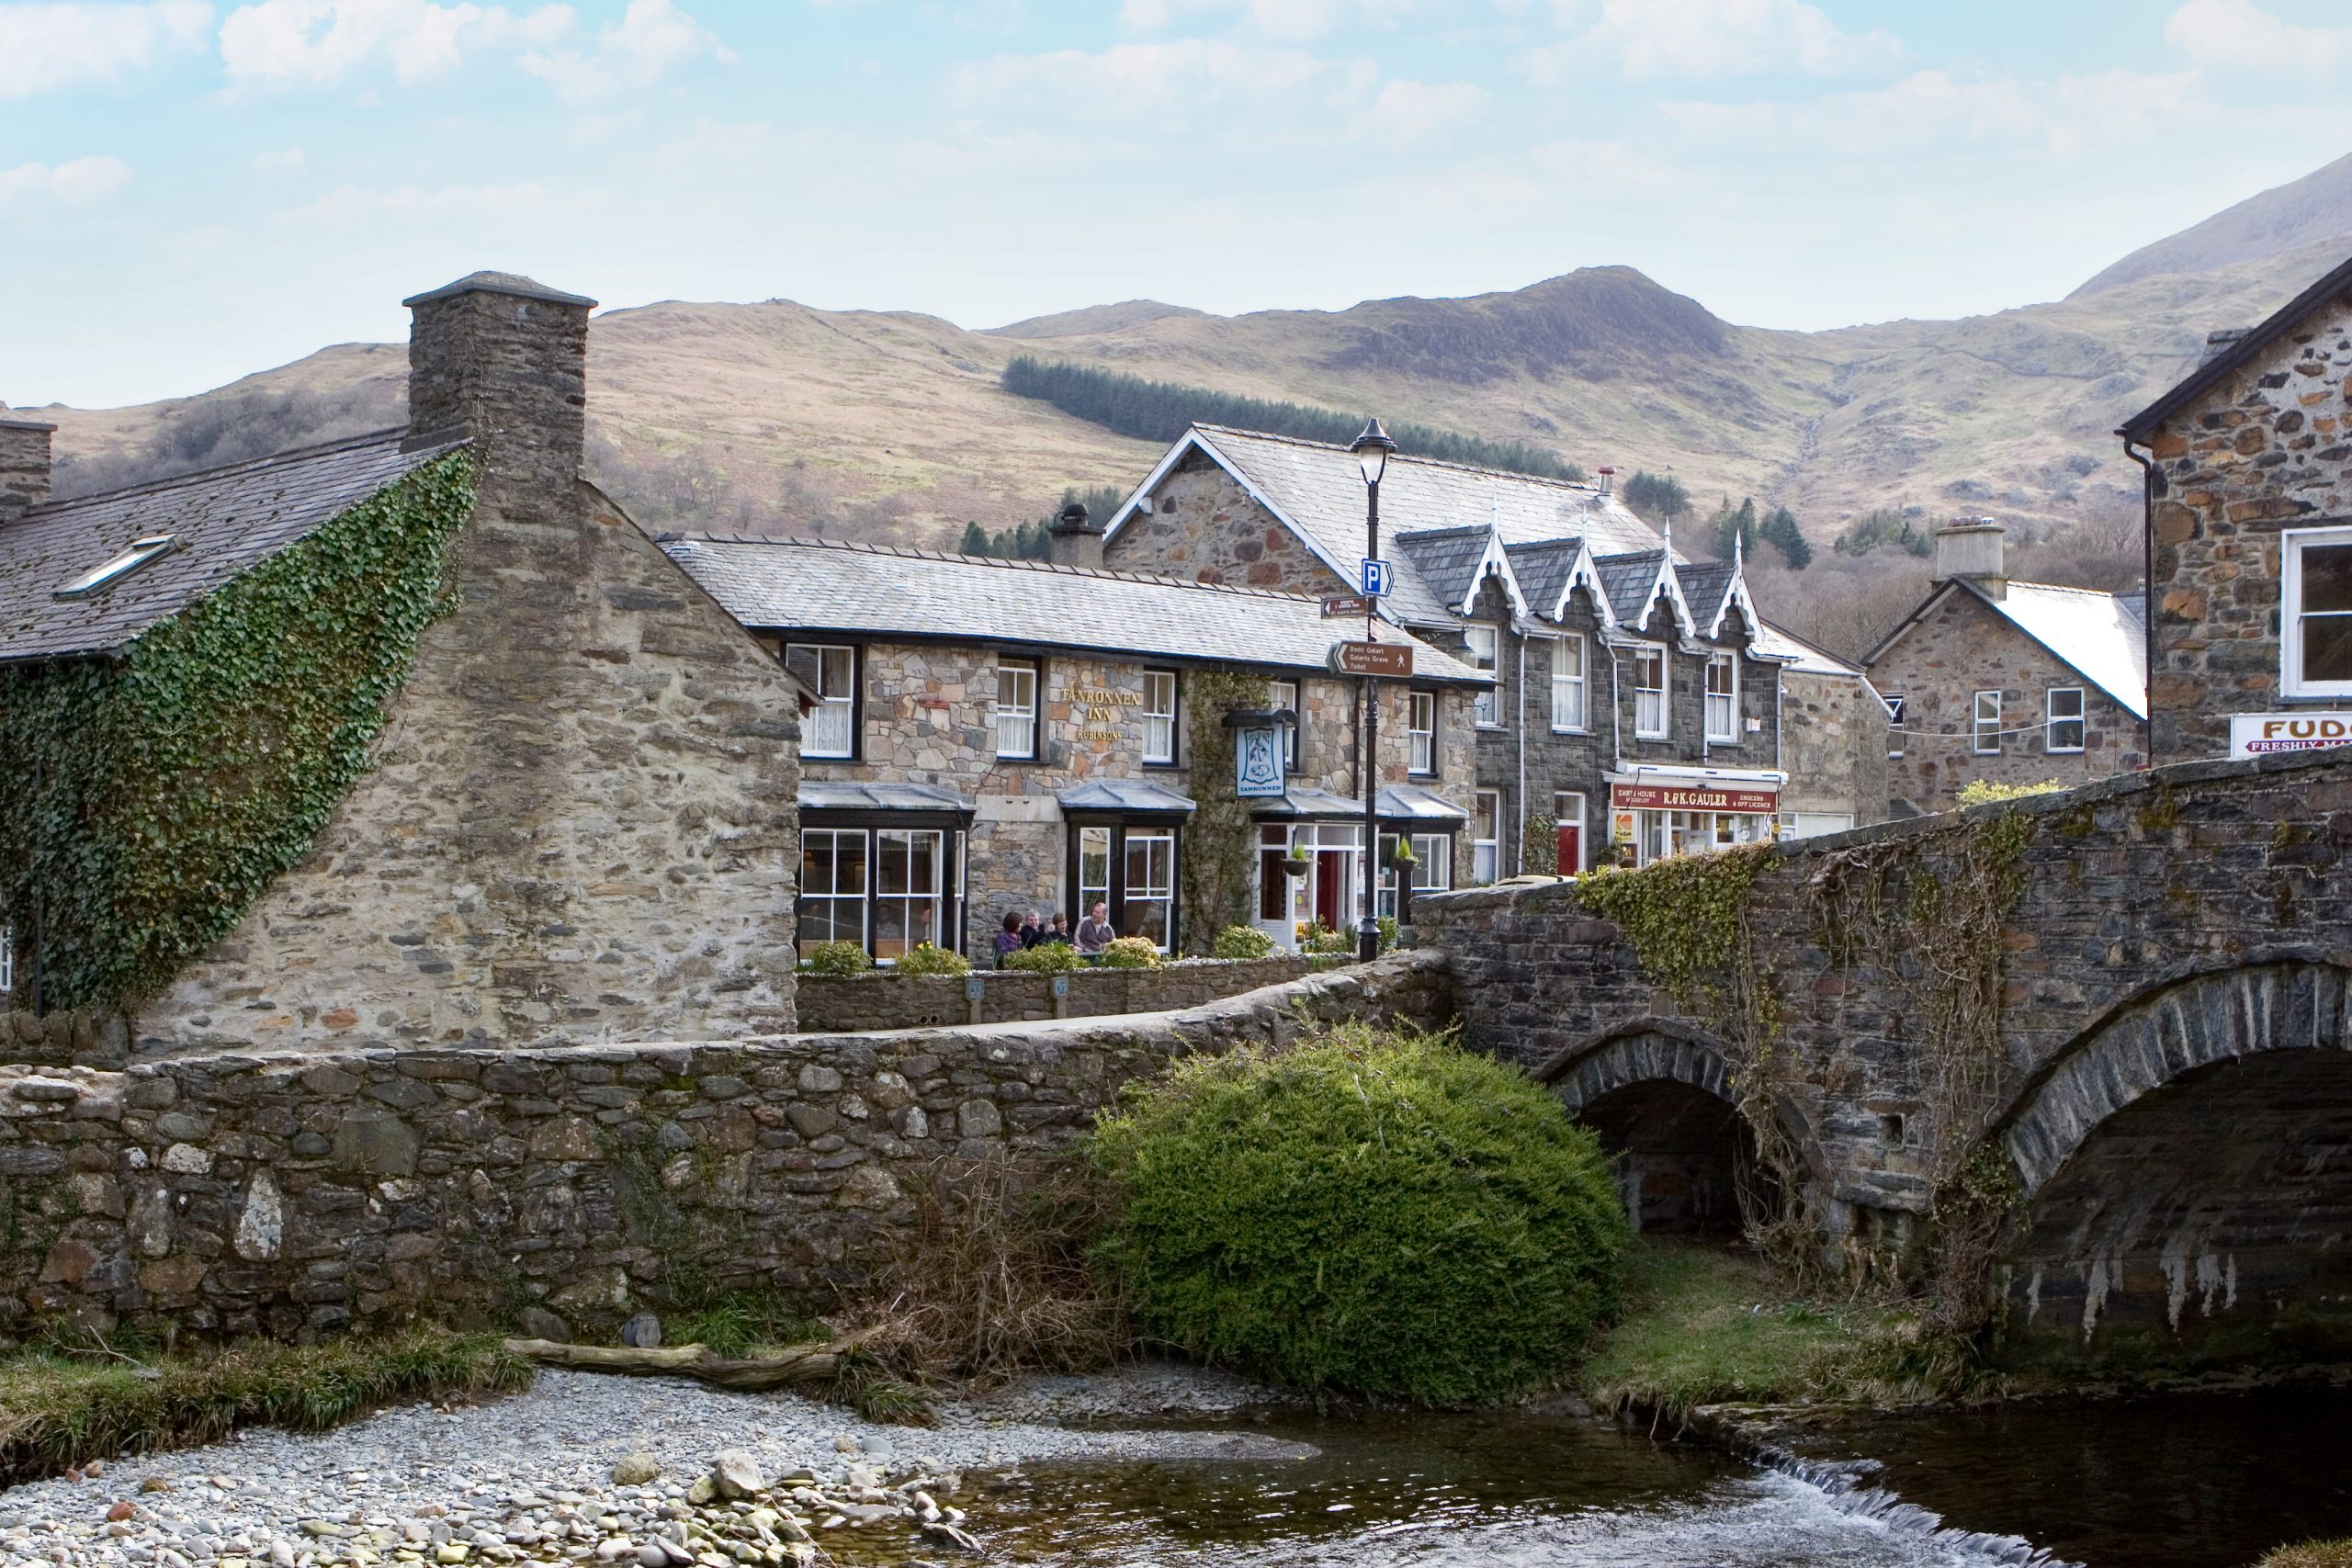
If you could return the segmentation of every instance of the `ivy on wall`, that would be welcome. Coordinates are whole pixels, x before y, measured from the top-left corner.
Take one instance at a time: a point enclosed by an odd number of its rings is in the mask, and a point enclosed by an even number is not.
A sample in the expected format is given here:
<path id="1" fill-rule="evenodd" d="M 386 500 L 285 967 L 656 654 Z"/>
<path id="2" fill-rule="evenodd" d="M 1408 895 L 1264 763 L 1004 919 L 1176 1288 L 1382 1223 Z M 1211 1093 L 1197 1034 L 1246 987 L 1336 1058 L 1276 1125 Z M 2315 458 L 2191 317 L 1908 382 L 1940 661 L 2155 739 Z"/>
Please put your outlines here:
<path id="1" fill-rule="evenodd" d="M 0 674 L 0 921 L 12 920 L 20 944 L 19 975 L 30 977 L 33 910 L 40 900 L 44 1006 L 55 1010 L 129 1007 L 155 993 L 242 919 L 271 880 L 306 854 L 336 806 L 367 768 L 390 701 L 406 679 L 422 632 L 456 603 L 446 568 L 447 547 L 473 506 L 473 467 L 461 451 L 429 463 L 138 637 L 120 657 L 31 665 Z"/>
<path id="2" fill-rule="evenodd" d="M 1182 858 L 1184 947 L 1195 954 L 1209 954 L 1221 930 L 1250 921 L 1252 871 L 1258 833 L 1250 802 L 1235 795 L 1236 732 L 1222 722 L 1230 711 L 1268 709 L 1272 697 L 1267 677 L 1236 670 L 1205 670 L 1191 675 L 1187 736 L 1191 786 L 1196 807 L 1186 828 L 1186 852 Z"/>

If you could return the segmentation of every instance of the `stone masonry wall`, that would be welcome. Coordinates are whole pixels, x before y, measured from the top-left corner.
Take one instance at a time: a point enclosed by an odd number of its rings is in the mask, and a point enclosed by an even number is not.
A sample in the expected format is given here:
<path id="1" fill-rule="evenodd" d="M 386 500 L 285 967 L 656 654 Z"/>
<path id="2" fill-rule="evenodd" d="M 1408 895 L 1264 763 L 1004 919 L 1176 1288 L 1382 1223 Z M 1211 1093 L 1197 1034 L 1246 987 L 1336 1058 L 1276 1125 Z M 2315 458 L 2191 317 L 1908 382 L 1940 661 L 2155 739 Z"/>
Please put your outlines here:
<path id="1" fill-rule="evenodd" d="M 2286 528 L 2352 524 L 2352 295 L 2326 301 L 2193 408 L 2157 428 L 2149 443 L 2155 472 L 2152 513 L 2158 649 L 2151 685 L 2154 761 L 2161 763 L 2226 753 L 2230 713 L 2290 709 L 2298 701 L 2280 695 L 2279 533 Z M 2301 700 L 2313 705 L 2341 707 L 2342 699 Z"/>
<path id="2" fill-rule="evenodd" d="M 1415 952 L 1145 1022 L 836 1038 L 805 1036 L 694 1044 L 595 1044 L 519 1050 L 437 1048 L 179 1058 L 139 1064 L 126 1072 L 0 1068 L 0 1204 L 10 1242 L 0 1253 L 0 1309 L 12 1331 L 42 1320 L 164 1325 L 198 1336 L 263 1333 L 288 1337 L 423 1317 L 484 1325 L 543 1305 L 586 1331 L 606 1330 L 687 1274 L 722 1285 L 769 1284 L 824 1305 L 836 1287 L 855 1281 L 913 1222 L 909 1186 L 944 1158 L 1062 1147 L 1129 1083 L 1183 1054 L 1292 1038 L 1304 1017 L 1446 1021 L 1453 1010 L 1442 956 Z"/>
<path id="3" fill-rule="evenodd" d="M 2143 726 L 2136 716 L 1963 588 L 1951 592 L 1874 665 L 1870 675 L 1881 691 L 1905 697 L 1904 756 L 1887 761 L 1888 794 L 1925 813 L 1951 809 L 1959 788 L 1973 779 L 2016 784 L 2055 781 L 2069 787 L 2146 765 Z M 2083 690 L 2086 725 L 2082 754 L 2046 752 L 2047 693 L 2062 686 Z M 2030 729 L 2003 736 L 1999 754 L 1976 755 L 1972 749 L 1973 694 L 1980 690 L 2000 690 L 2004 729 Z"/>
<path id="4" fill-rule="evenodd" d="M 277 878 L 232 933 L 140 1013 L 141 1050 L 734 1037 L 791 1029 L 797 774 L 797 685 L 613 504 L 579 479 L 587 306 L 481 290 L 418 305 L 411 401 L 415 416 L 473 430 L 480 485 L 475 513 L 452 546 L 451 573 L 463 603 L 426 633 L 365 774 L 300 866 Z"/>
<path id="5" fill-rule="evenodd" d="M 1354 592 L 1286 528 L 1272 519 L 1223 468 L 1194 451 L 1163 481 L 1151 499 L 1152 512 L 1131 518 L 1105 546 L 1105 561 L 1110 570 L 1161 575 L 1190 581 L 1254 586 L 1314 596 Z"/>
<path id="6" fill-rule="evenodd" d="M 1781 675 L 1782 762 L 1790 779 L 1781 795 L 1784 811 L 1851 812 L 1856 827 L 1885 819 L 1889 800 L 1888 716 L 1885 705 L 1867 682 L 1852 677 L 1791 671 Z"/>
<path id="7" fill-rule="evenodd" d="M 797 1004 L 803 1029 L 811 1033 L 848 1032 L 955 1025 L 969 1022 L 1035 1021 L 1056 1017 L 1050 976 L 1017 971 L 974 970 L 984 989 L 980 1016 L 972 1020 L 964 976 L 904 976 L 877 972 L 854 977 L 798 976 Z M 1261 960 L 1182 962 L 1149 969 L 1088 968 L 1068 973 L 1067 1018 L 1147 1013 L 1189 1008 L 1298 978 L 1311 972 L 1310 961 L 1303 955 L 1287 954 Z"/>

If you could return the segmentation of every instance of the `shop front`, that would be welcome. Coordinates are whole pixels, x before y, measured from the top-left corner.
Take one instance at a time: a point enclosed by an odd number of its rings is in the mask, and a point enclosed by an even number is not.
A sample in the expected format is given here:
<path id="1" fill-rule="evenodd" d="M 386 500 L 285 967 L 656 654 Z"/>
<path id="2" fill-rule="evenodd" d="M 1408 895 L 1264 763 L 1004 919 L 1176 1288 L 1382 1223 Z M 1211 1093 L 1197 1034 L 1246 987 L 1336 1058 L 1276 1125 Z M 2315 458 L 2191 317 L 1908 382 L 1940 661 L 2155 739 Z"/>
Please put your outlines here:
<path id="1" fill-rule="evenodd" d="M 1777 771 L 1645 767 L 1610 776 L 1610 857 L 1619 865 L 1641 865 L 1675 855 L 1710 852 L 1774 840 L 1784 774 Z"/>
<path id="2" fill-rule="evenodd" d="M 1352 936 L 1361 913 L 1364 840 L 1362 803 L 1329 791 L 1298 785 L 1261 807 L 1254 924 L 1285 950 L 1295 950 L 1317 931 Z M 1408 785 L 1382 787 L 1375 798 L 1377 868 L 1374 889 L 1376 915 L 1398 918 L 1400 886 L 1408 895 L 1451 888 L 1456 840 L 1468 815 L 1430 790 Z M 1397 852 L 1409 844 L 1412 855 L 1400 865 Z"/>

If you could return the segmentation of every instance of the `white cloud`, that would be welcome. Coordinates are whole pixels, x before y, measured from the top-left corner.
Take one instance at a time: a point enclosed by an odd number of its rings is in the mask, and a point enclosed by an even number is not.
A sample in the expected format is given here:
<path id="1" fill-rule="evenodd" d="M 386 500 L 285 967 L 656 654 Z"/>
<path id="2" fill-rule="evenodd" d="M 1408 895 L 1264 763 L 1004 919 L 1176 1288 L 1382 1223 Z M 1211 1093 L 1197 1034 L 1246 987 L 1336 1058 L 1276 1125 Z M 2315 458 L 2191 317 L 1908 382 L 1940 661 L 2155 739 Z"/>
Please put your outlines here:
<path id="1" fill-rule="evenodd" d="M 1090 118 L 1130 119 L 1206 116 L 1238 101 L 1254 107 L 1312 99 L 1357 103 L 1368 97 L 1376 73 L 1368 61 L 1334 62 L 1304 51 L 1248 45 L 1224 39 L 1185 39 L 1165 42 L 1120 44 L 1094 53 L 1072 49 L 1029 56 L 1002 55 L 956 69 L 951 79 L 957 94 L 967 100 L 1027 103 L 1057 115 L 1078 107 L 1073 91 L 1084 90 L 1083 109 Z"/>
<path id="2" fill-rule="evenodd" d="M 287 228 L 369 228 L 385 231 L 453 220 L 495 228 L 594 208 L 597 199 L 585 193 L 556 193 L 534 182 L 510 186 L 374 188 L 342 186 L 310 202 L 271 214 L 271 222 Z"/>
<path id="3" fill-rule="evenodd" d="M 1363 121 L 1363 130 L 1401 145 L 1418 141 L 1446 129 L 1477 119 L 1485 111 L 1489 98 L 1487 91 L 1470 83 L 1426 84 L 1400 78 L 1386 82 Z"/>
<path id="4" fill-rule="evenodd" d="M 2165 22 L 2165 36 L 2174 49 L 2199 64 L 2275 71 L 2283 69 L 2315 75 L 2335 73 L 2352 64 L 2352 27 L 2310 27 L 2290 23 L 2245 0 L 2188 0 Z"/>
<path id="5" fill-rule="evenodd" d="M 525 55 L 524 69 L 548 82 L 564 101 L 576 105 L 600 103 L 620 93 L 647 87 L 674 67 L 706 57 L 730 64 L 737 58 L 671 0 L 630 0 L 620 22 L 602 28 L 593 50 Z"/>
<path id="6" fill-rule="evenodd" d="M 1660 108 L 1696 139 L 1752 151 L 1901 155 L 1949 145 L 2038 145 L 2052 152 L 2070 153 L 2096 144 L 2120 144 L 2152 130 L 2173 128 L 2206 112 L 2195 73 L 2148 74 L 2117 69 L 2094 75 L 2063 75 L 2045 82 L 2004 77 L 1962 83 L 1939 71 L 1920 71 L 1885 88 L 1826 96 L 1807 101 L 1730 105 L 1697 102 L 1663 103 Z"/>
<path id="7" fill-rule="evenodd" d="M 1158 31 L 1195 17 L 1220 17 L 1241 20 L 1259 36 L 1282 42 L 1309 42 L 1324 38 L 1346 23 L 1380 28 L 1393 27 L 1407 13 L 1422 8 L 1422 0 L 1121 0 L 1121 26 L 1136 31 Z"/>
<path id="8" fill-rule="evenodd" d="M 243 82 L 312 86 L 332 84 L 364 65 L 388 58 L 399 81 L 409 83 L 453 71 L 469 51 L 548 47 L 576 27 L 576 14 L 568 4 L 548 5 L 519 14 L 498 6 L 441 5 L 426 0 L 258 0 L 232 11 L 220 28 L 219 46 L 229 75 Z"/>
<path id="9" fill-rule="evenodd" d="M 1795 0 L 1679 0 L 1670 6 L 1649 0 L 1606 0 L 1598 23 L 1573 39 L 1524 51 L 1512 65 L 1542 86 L 1556 86 L 1593 62 L 1613 62 L 1631 79 L 1703 78 L 1783 73 L 1820 76 L 1849 75 L 1892 67 L 1904 58 L 1903 45 L 1883 28 L 1857 34 L 1841 29 L 1816 6 Z"/>
<path id="10" fill-rule="evenodd" d="M 157 0 L 152 4 L 35 3 L 9 6 L 5 16 L 8 47 L 0 51 L 0 100 L 94 82 L 115 81 L 129 73 L 147 69 L 169 54 L 200 47 L 212 17 L 211 6 L 201 0 Z"/>
<path id="11" fill-rule="evenodd" d="M 262 172 L 288 172 L 301 167 L 306 160 L 305 149 L 299 145 L 282 149 L 266 150 L 256 154 L 254 160 L 254 167 Z"/>
<path id="12" fill-rule="evenodd" d="M 80 158 L 54 166 L 30 162 L 11 169 L 0 170 L 0 207 L 6 207 L 21 198 L 47 197 L 62 205 L 76 206 L 97 201 L 121 189 L 131 178 L 130 167 L 119 159 L 103 155 Z"/>

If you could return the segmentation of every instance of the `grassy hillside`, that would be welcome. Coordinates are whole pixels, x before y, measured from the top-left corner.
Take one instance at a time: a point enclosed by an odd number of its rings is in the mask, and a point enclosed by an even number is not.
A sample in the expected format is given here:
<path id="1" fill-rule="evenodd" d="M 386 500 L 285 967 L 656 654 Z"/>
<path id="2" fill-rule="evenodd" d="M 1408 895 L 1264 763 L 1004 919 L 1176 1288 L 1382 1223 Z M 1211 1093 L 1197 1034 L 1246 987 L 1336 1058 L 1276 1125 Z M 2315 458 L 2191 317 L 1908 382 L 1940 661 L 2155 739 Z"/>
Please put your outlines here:
<path id="1" fill-rule="evenodd" d="M 1901 321 L 1812 334 L 1737 327 L 1626 267 L 1585 269 L 1514 292 L 1456 300 L 1388 299 L 1338 312 L 1272 311 L 1228 318 L 1148 306 L 1104 308 L 986 333 L 913 313 L 827 312 L 792 304 L 660 304 L 598 316 L 591 331 L 592 466 L 597 477 L 650 522 L 749 529 L 810 529 L 944 546 L 971 519 L 992 531 L 1048 512 L 1066 487 L 1133 483 L 1159 449 L 1001 389 L 999 374 L 1021 352 L 1249 396 L 1348 410 L 1548 448 L 1567 462 L 1675 471 L 1705 513 L 1720 492 L 1790 505 L 1821 543 L 1853 515 L 1885 506 L 1935 517 L 1980 509 L 2031 524 L 2069 523 L 2132 505 L 2136 480 L 2109 432 L 2195 363 L 2208 328 L 2255 321 L 2340 257 L 2325 240 L 2211 273 L 2158 272 L 2058 302 L 1956 321 Z M 397 347 L 345 344 L 202 396 L 123 410 L 23 410 L 58 420 L 64 486 L 83 490 L 399 422 L 405 355 Z"/>

